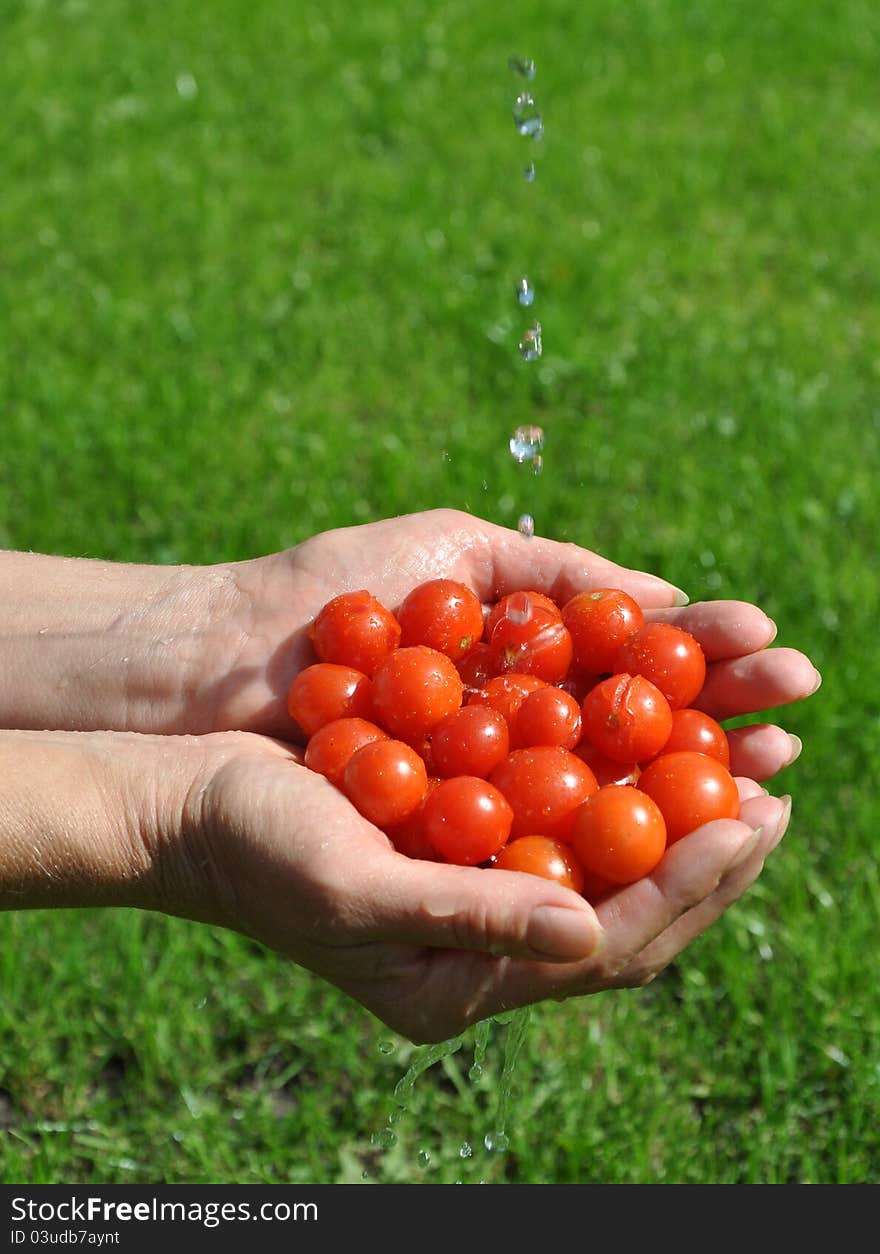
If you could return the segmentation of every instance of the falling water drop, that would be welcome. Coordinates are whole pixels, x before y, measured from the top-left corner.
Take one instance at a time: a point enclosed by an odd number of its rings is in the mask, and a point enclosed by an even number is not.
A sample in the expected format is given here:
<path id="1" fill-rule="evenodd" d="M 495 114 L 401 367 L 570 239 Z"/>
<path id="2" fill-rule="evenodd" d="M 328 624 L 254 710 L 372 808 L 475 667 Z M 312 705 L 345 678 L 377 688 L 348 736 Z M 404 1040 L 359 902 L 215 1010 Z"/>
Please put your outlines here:
<path id="1" fill-rule="evenodd" d="M 523 176 L 526 182 L 535 182 L 536 170 L 534 163 L 530 162 L 524 167 Z"/>
<path id="2" fill-rule="evenodd" d="M 371 1144 L 376 1147 L 389 1148 L 393 1146 L 397 1140 L 397 1134 L 390 1128 L 385 1128 L 380 1131 L 372 1133 L 371 1138 Z"/>
<path id="3" fill-rule="evenodd" d="M 534 98 L 528 92 L 522 92 L 516 98 L 513 108 L 513 118 L 516 128 L 520 135 L 537 140 L 543 138 L 544 129 L 542 116 L 538 109 Z"/>
<path id="4" fill-rule="evenodd" d="M 516 293 L 518 302 L 522 306 L 530 306 L 534 303 L 535 295 L 534 287 L 527 276 L 522 276 L 517 285 Z"/>
<path id="5" fill-rule="evenodd" d="M 536 71 L 535 60 L 528 58 L 512 57 L 509 58 L 509 68 L 514 72 L 529 80 L 534 79 Z"/>
<path id="6" fill-rule="evenodd" d="M 417 1155 L 418 1164 L 423 1167 L 428 1165 L 431 1157 L 429 1151 L 425 1150 L 420 1150 Z"/>
<path id="7" fill-rule="evenodd" d="M 386 1039 L 378 1041 L 378 1051 L 384 1055 L 388 1055 L 394 1052 L 395 1047 L 394 1042 Z"/>
<path id="8" fill-rule="evenodd" d="M 523 360 L 530 362 L 540 358 L 543 350 L 542 341 L 542 330 L 540 322 L 536 322 L 524 332 L 518 347 Z"/>
<path id="9" fill-rule="evenodd" d="M 509 1138 L 501 1129 L 487 1133 L 484 1137 L 484 1144 L 486 1149 L 491 1152 L 502 1153 L 509 1147 Z"/>
<path id="10" fill-rule="evenodd" d="M 473 1154 L 473 1147 L 469 1142 L 465 1141 L 462 1144 L 459 1150 L 459 1156 L 463 1159 L 471 1158 Z"/>
<path id="11" fill-rule="evenodd" d="M 531 539 L 534 535 L 535 527 L 534 518 L 529 514 L 522 514 L 518 521 L 518 531 L 525 539 Z"/>
<path id="12" fill-rule="evenodd" d="M 535 425 L 525 424 L 515 430 L 509 441 L 509 447 L 511 455 L 517 463 L 521 464 L 531 460 L 540 454 L 543 448 L 544 438 L 543 429 Z"/>

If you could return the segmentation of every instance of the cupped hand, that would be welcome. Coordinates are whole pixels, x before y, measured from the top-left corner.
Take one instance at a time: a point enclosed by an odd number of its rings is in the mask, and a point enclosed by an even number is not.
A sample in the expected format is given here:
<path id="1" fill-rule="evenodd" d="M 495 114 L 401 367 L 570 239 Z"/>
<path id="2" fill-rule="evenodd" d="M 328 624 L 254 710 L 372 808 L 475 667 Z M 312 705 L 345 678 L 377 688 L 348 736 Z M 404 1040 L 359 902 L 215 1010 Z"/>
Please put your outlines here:
<path id="1" fill-rule="evenodd" d="M 302 766 L 298 751 L 277 741 L 245 732 L 198 737 L 202 766 L 188 789 L 177 862 L 164 868 L 159 881 L 176 886 L 176 899 L 157 902 L 160 909 L 231 928 L 263 943 L 344 990 L 387 1025 L 416 1042 L 444 1040 L 478 1020 L 517 1006 L 643 984 L 656 975 L 748 888 L 787 826 L 790 802 L 769 796 L 754 781 L 739 780 L 743 800 L 740 820 L 712 822 L 673 845 L 651 877 L 615 892 L 595 909 L 573 891 L 529 874 L 420 861 L 398 854 L 384 834 L 365 820 L 329 782 Z"/>

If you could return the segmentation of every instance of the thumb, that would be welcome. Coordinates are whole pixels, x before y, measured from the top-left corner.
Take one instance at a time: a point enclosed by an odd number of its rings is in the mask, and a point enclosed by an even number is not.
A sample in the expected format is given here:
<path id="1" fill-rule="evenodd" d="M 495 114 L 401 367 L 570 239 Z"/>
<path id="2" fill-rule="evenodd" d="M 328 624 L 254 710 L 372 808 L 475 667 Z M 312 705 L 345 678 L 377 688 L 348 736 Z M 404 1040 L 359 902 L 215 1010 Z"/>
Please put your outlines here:
<path id="1" fill-rule="evenodd" d="M 382 921 L 375 920 L 384 940 L 414 945 L 485 952 L 543 961 L 570 962 L 584 959 L 597 952 L 603 932 L 592 906 L 577 893 L 540 877 L 523 872 L 439 864 L 396 855 L 401 861 L 378 897 L 382 902 Z"/>

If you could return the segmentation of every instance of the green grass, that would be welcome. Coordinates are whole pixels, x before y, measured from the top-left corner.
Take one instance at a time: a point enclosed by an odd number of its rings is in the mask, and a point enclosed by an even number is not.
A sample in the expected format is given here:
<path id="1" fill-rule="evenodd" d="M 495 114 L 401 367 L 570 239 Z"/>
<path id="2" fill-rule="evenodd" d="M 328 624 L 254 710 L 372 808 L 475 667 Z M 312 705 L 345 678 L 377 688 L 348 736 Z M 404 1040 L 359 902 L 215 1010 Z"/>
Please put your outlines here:
<path id="1" fill-rule="evenodd" d="M 445 504 L 510 525 L 527 508 L 541 531 L 663 575 L 698 597 L 739 597 L 760 602 L 779 623 L 778 643 L 806 649 L 826 676 L 818 696 L 778 717 L 805 740 L 804 756 L 773 786 L 795 795 L 792 831 L 754 890 L 650 988 L 535 1009 L 513 1077 L 506 1155 L 480 1148 L 496 1114 L 505 1027 L 494 1025 L 483 1081 L 468 1081 L 474 1040 L 421 1076 L 390 1151 L 370 1146 L 413 1054 L 361 1010 L 332 989 L 237 937 L 168 919 L 118 912 L 9 915 L 0 920 L 0 1177 L 13 1182 L 326 1182 L 349 1180 L 576 1182 L 859 1182 L 877 1180 L 880 1163 L 880 1005 L 875 956 L 880 884 L 873 852 L 880 730 L 876 552 L 880 362 L 880 10 L 868 0 L 627 0 L 504 4 L 233 0 L 171 5 L 128 0 L 0 0 L 0 153 L 0 546 L 128 560 L 210 562 L 270 552 L 325 528 Z M 540 148 L 518 138 L 510 121 L 512 52 L 534 57 L 547 134 Z M 535 282 L 546 353 L 537 369 L 518 361 L 515 281 L 525 270 Z M 505 447 L 519 421 L 538 421 L 546 431 L 544 475 L 519 474 Z M 527 186 L 519 170 L 534 153 L 539 176 Z"/>

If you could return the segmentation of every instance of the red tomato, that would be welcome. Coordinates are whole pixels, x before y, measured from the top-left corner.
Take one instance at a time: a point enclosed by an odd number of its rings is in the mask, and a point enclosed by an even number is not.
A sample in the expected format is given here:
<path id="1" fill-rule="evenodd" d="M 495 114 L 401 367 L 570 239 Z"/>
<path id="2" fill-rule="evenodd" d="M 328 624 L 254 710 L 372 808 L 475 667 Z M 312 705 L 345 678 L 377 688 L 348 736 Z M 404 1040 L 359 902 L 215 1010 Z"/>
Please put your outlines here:
<path id="1" fill-rule="evenodd" d="M 672 729 L 663 750 L 663 754 L 687 750 L 703 753 L 715 758 L 728 769 L 730 764 L 730 750 L 726 732 L 717 721 L 704 712 L 689 707 L 672 711 Z"/>
<path id="2" fill-rule="evenodd" d="M 457 668 L 462 681 L 466 698 L 470 697 L 473 692 L 483 688 L 496 673 L 493 664 L 489 645 L 482 640 L 466 655 L 456 663 Z"/>
<path id="3" fill-rule="evenodd" d="M 467 655 L 482 638 L 484 625 L 482 603 L 469 587 L 457 581 L 439 578 L 422 583 L 411 591 L 400 606 L 397 615 L 401 630 L 400 646 L 424 645 L 435 649 L 458 661 Z"/>
<path id="4" fill-rule="evenodd" d="M 306 737 L 310 737 L 324 725 L 337 719 L 351 717 L 372 720 L 372 683 L 365 673 L 349 667 L 327 662 L 314 664 L 304 669 L 294 678 L 288 692 L 287 703 L 288 712 L 300 727 Z"/>
<path id="5" fill-rule="evenodd" d="M 615 656 L 620 646 L 627 637 L 645 623 L 644 614 L 636 601 L 621 590 L 603 588 L 577 594 L 564 605 L 562 612 L 563 622 L 572 636 L 574 659 L 585 671 L 597 674 L 626 669 L 615 665 Z"/>
<path id="6" fill-rule="evenodd" d="M 438 776 L 446 778 L 458 775 L 467 775 L 485 778 L 508 754 L 510 747 L 510 735 L 505 717 L 491 706 L 467 705 L 455 711 L 440 722 L 431 733 L 429 755 L 432 768 Z"/>
<path id="7" fill-rule="evenodd" d="M 374 715 L 377 722 L 393 735 L 405 740 L 414 740 L 428 733 L 444 718 L 461 706 L 463 685 L 455 665 L 445 654 L 425 646 L 410 646 L 391 653 L 374 673 L 372 694 Z"/>
<path id="8" fill-rule="evenodd" d="M 560 608 L 550 597 L 536 591 L 519 591 L 505 595 L 499 599 L 491 609 L 486 620 L 484 638 L 489 641 L 496 626 L 502 618 L 508 617 L 519 623 L 527 622 L 537 610 L 561 621 L 562 615 Z"/>
<path id="9" fill-rule="evenodd" d="M 428 789 L 422 801 L 409 817 L 396 824 L 386 826 L 384 830 L 391 841 L 396 851 L 412 858 L 438 862 L 443 860 L 430 843 L 424 828 L 424 805 L 431 793 L 440 783 L 439 777 L 428 776 Z"/>
<path id="10" fill-rule="evenodd" d="M 502 713 L 511 728 L 518 709 L 528 694 L 546 685 L 546 681 L 532 675 L 512 673 L 493 677 L 484 687 L 470 695 L 467 705 L 488 705 Z"/>
<path id="11" fill-rule="evenodd" d="M 385 657 L 396 648 L 400 640 L 401 630 L 398 621 L 387 608 L 365 589 L 341 594 L 330 601 L 322 608 L 310 627 L 310 638 L 319 660 L 352 667 L 371 676 Z"/>
<path id="12" fill-rule="evenodd" d="M 589 768 L 571 752 L 556 746 L 538 746 L 514 750 L 490 775 L 490 781 L 505 795 L 513 810 L 512 837 L 543 835 L 565 842 L 568 838 L 575 808 L 599 787 Z"/>
<path id="13" fill-rule="evenodd" d="M 570 750 L 576 746 L 581 736 L 581 722 L 580 705 L 574 697 L 560 688 L 548 684 L 527 695 L 517 711 L 513 723 L 513 742 L 516 748 L 540 745 L 558 745 Z"/>
<path id="14" fill-rule="evenodd" d="M 736 819 L 739 814 L 739 798 L 737 786 L 729 771 L 717 760 L 701 753 L 689 751 L 680 751 L 662 755 L 644 767 L 638 781 L 638 789 L 652 798 L 663 814 L 666 823 L 668 844 L 672 844 L 705 823 L 718 819 Z"/>
<path id="15" fill-rule="evenodd" d="M 671 710 L 665 696 L 644 676 L 620 673 L 603 680 L 587 694 L 582 706 L 583 736 L 606 756 L 626 764 L 654 757 L 665 746 L 671 727 Z"/>
<path id="16" fill-rule="evenodd" d="M 398 740 L 387 738 L 369 743 L 356 751 L 347 764 L 343 778 L 343 788 L 346 795 L 362 816 L 380 828 L 386 828 L 403 822 L 419 807 L 428 789 L 427 773 L 424 762 L 409 746 Z"/>
<path id="17" fill-rule="evenodd" d="M 588 765 L 593 772 L 600 787 L 612 784 L 622 784 L 636 785 L 640 774 L 640 765 L 636 762 L 625 763 L 616 761 L 608 757 L 587 741 L 583 741 L 572 751 Z"/>
<path id="18" fill-rule="evenodd" d="M 325 776 L 338 788 L 342 789 L 344 772 L 349 760 L 358 749 L 377 740 L 386 739 L 386 733 L 372 722 L 356 717 L 346 717 L 324 724 L 310 738 L 306 747 L 304 758 L 305 765 L 310 769 Z"/>
<path id="19" fill-rule="evenodd" d="M 648 795 L 629 785 L 610 785 L 597 791 L 580 806 L 574 816 L 571 839 L 574 850 L 586 871 L 591 872 L 614 884 L 632 883 L 651 873 L 662 857 L 667 843 L 665 823 L 660 809 Z"/>
<path id="20" fill-rule="evenodd" d="M 489 642 L 491 659 L 498 674 L 513 672 L 531 674 L 553 684 L 561 683 L 565 678 L 572 661 L 572 647 L 571 638 L 561 619 L 537 607 L 526 621 L 520 622 L 509 616 L 501 617 L 494 628 Z"/>
<path id="21" fill-rule="evenodd" d="M 483 779 L 467 776 L 458 776 L 440 782 L 424 804 L 424 830 L 431 845 L 445 860 L 454 864 L 472 866 L 486 861 L 498 852 L 509 837 L 513 815 L 511 808 L 499 790 Z"/>
<path id="22" fill-rule="evenodd" d="M 627 638 L 620 647 L 616 656 L 614 670 L 645 676 L 664 694 L 671 708 L 678 709 L 689 706 L 699 694 L 705 680 L 706 664 L 702 648 L 697 640 L 689 633 L 671 624 L 659 622 L 646 624 Z"/>
<path id="23" fill-rule="evenodd" d="M 509 842 L 500 850 L 493 863 L 494 868 L 526 872 L 551 880 L 580 893 L 583 888 L 583 871 L 570 846 L 543 836 L 523 836 Z"/>

